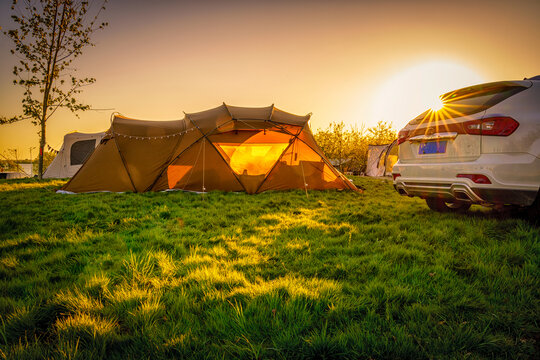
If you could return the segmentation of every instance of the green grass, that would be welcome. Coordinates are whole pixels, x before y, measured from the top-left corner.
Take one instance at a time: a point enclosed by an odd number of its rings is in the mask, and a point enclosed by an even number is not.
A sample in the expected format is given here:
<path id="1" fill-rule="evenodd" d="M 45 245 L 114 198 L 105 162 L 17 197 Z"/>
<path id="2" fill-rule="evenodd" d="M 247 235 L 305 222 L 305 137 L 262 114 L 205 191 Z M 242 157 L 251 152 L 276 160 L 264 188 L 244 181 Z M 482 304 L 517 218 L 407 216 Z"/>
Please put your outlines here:
<path id="1" fill-rule="evenodd" d="M 213 192 L 203 196 L 183 192 L 63 195 L 54 192 L 64 181 L 0 181 L 0 358 L 13 359 L 67 358 L 71 359 L 252 358 L 279 359 L 319 358 L 382 359 L 438 359 L 539 358 L 540 229 L 520 218 L 500 215 L 476 206 L 464 215 L 432 213 L 422 200 L 399 197 L 388 180 L 354 179 L 366 189 L 364 193 L 340 192 L 310 192 L 308 197 L 301 191 L 249 195 Z"/>

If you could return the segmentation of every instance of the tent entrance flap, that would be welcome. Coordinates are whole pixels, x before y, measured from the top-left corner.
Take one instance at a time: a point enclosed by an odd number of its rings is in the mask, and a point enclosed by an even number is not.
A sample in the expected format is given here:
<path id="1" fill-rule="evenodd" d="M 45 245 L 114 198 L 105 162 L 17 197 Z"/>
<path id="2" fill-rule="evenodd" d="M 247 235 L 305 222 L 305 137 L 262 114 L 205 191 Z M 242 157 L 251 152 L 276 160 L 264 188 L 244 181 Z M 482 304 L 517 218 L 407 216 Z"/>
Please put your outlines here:
<path id="1" fill-rule="evenodd" d="M 229 167 L 209 141 L 199 141 L 171 164 L 167 169 L 166 176 L 168 180 L 169 189 L 175 189 L 200 192 L 216 190 L 244 191 L 244 189 Z"/>
<path id="2" fill-rule="evenodd" d="M 212 137 L 213 144 L 221 154 L 224 160 L 235 174 L 245 189 L 247 193 L 255 193 L 261 184 L 289 145 L 292 138 L 291 135 L 278 132 L 264 130 L 262 131 L 235 131 L 225 135 Z"/>

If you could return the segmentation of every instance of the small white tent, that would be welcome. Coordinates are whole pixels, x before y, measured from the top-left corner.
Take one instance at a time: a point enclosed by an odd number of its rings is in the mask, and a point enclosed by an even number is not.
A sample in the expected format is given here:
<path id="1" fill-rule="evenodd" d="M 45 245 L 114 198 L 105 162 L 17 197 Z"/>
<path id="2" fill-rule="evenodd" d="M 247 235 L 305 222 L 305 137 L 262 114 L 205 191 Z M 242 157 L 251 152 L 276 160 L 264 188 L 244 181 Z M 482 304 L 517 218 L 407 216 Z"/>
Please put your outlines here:
<path id="1" fill-rule="evenodd" d="M 378 177 L 390 175 L 392 170 L 393 165 L 397 162 L 398 157 L 397 153 L 398 149 L 396 141 L 392 142 L 394 143 L 383 145 L 368 145 L 368 153 L 366 169 L 366 176 Z"/>
<path id="2" fill-rule="evenodd" d="M 104 132 L 96 133 L 86 133 L 72 132 L 72 133 L 65 134 L 63 144 L 57 155 L 43 174 L 43 178 L 66 178 L 71 177 L 77 172 L 84 162 L 97 146 L 105 134 Z"/>

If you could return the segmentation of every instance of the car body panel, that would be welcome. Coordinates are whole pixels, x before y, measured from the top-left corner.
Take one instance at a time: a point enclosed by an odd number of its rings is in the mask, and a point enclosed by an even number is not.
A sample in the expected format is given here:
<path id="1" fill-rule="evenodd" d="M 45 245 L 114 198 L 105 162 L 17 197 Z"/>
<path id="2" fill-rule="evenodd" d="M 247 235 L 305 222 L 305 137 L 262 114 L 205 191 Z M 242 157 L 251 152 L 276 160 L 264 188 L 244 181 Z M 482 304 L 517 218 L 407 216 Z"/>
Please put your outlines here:
<path id="1" fill-rule="evenodd" d="M 487 110 L 484 117 L 497 116 L 501 115 L 510 116 L 519 122 L 519 126 L 513 134 L 508 137 L 507 141 L 501 141 L 501 138 L 496 136 L 482 136 L 482 153 L 517 153 L 526 152 L 538 157 L 540 157 L 540 82 L 535 81 L 535 85 L 528 89 L 511 97 L 508 101 L 504 101 Z M 536 102 L 536 108 L 530 105 Z"/>

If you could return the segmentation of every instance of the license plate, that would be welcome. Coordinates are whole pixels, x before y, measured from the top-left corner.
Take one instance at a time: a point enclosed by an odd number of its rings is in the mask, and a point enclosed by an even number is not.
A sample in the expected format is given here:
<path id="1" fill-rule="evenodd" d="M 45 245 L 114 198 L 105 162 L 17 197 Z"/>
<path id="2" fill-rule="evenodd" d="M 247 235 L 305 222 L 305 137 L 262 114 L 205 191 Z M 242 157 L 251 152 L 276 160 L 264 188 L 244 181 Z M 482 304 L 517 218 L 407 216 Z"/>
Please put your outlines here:
<path id="1" fill-rule="evenodd" d="M 426 154 L 430 154 L 445 153 L 446 149 L 447 141 L 436 141 L 432 142 L 420 143 L 419 148 L 419 154 L 421 155 Z"/>

